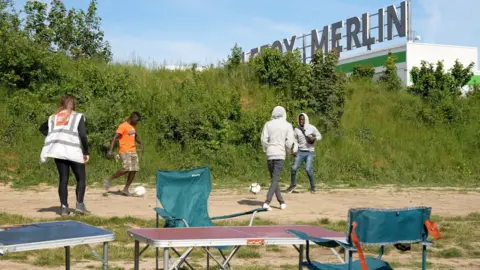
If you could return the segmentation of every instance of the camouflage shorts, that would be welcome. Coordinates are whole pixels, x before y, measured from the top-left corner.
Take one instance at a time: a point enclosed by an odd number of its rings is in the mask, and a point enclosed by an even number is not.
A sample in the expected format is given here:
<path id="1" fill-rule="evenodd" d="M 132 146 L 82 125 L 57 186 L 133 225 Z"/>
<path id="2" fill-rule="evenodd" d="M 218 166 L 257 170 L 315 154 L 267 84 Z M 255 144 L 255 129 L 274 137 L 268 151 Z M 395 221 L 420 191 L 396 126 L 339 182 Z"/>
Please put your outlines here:
<path id="1" fill-rule="evenodd" d="M 139 163 L 138 156 L 136 152 L 127 152 L 122 154 L 121 153 L 120 157 L 122 161 L 123 165 L 123 169 L 126 171 L 139 171 Z"/>

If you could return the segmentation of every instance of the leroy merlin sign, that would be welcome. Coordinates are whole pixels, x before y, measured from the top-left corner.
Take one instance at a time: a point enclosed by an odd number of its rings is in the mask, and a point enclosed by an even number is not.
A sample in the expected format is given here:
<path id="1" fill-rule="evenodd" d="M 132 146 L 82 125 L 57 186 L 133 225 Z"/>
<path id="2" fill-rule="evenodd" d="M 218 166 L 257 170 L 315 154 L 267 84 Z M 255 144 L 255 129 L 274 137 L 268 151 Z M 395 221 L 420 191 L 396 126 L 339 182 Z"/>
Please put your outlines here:
<path id="1" fill-rule="evenodd" d="M 244 53 L 244 60 L 260 53 L 266 48 L 271 47 L 279 50 L 282 52 L 291 52 L 298 48 L 302 53 L 304 62 L 312 56 L 316 50 L 320 49 L 325 53 L 335 48 L 339 53 L 360 48 L 366 48 L 370 50 L 372 45 L 392 40 L 397 37 L 401 38 L 408 36 L 409 41 L 411 38 L 411 13 L 410 0 L 401 2 L 399 6 L 391 5 L 386 8 L 380 8 L 375 14 L 363 13 L 361 17 L 353 17 L 349 18 L 344 21 L 339 21 L 332 24 L 324 26 L 322 30 L 313 29 L 309 34 L 305 34 L 300 36 L 294 35 L 289 38 L 274 41 L 272 44 L 268 44 L 258 47 L 252 48 L 250 52 Z M 396 31 L 394 35 L 394 27 Z"/>

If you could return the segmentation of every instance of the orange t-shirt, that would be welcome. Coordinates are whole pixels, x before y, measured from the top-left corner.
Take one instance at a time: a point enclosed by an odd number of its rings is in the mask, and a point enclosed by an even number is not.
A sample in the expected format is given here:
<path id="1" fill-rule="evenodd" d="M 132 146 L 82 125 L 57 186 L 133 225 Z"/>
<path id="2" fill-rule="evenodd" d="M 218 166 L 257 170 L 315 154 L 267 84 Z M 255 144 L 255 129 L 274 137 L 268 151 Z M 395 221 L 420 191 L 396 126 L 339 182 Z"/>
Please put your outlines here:
<path id="1" fill-rule="evenodd" d="M 121 154 L 127 152 L 136 152 L 136 146 L 135 142 L 136 128 L 127 122 L 123 122 L 125 123 L 120 124 L 117 129 L 116 133 L 120 134 L 119 139 L 119 154 Z"/>

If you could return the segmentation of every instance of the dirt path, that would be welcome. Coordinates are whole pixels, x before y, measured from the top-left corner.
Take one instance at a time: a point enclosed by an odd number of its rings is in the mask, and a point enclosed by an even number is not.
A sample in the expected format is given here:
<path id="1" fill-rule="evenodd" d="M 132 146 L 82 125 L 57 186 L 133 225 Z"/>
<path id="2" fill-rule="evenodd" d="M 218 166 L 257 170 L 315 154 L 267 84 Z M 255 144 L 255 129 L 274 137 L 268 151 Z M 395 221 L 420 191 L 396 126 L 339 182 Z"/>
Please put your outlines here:
<path id="1" fill-rule="evenodd" d="M 259 214 L 262 218 L 283 223 L 303 221 L 312 221 L 324 218 L 335 220 L 345 220 L 348 209 L 354 207 L 383 207 L 387 208 L 425 205 L 432 206 L 434 215 L 449 216 L 465 215 L 475 212 L 480 212 L 480 195 L 478 191 L 407 189 L 380 188 L 376 189 L 338 189 L 321 191 L 317 194 L 302 193 L 284 194 L 287 205 L 286 211 L 275 208 L 271 211 Z M 39 186 L 26 190 L 16 190 L 6 185 L 0 185 L 0 212 L 7 212 L 35 218 L 56 218 L 58 210 L 58 197 L 56 188 L 45 186 Z M 154 189 L 148 188 L 146 195 L 142 198 L 126 197 L 116 194 L 117 187 L 112 188 L 113 193 L 105 194 L 104 189 L 89 187 L 85 199 L 88 208 L 93 214 L 104 217 L 125 216 L 129 215 L 141 218 L 154 218 L 155 196 Z M 209 202 L 211 216 L 222 215 L 244 211 L 261 206 L 264 199 L 266 190 L 257 195 L 250 194 L 248 190 L 236 191 L 219 190 L 212 192 Z M 280 247 L 283 252 L 279 253 L 266 252 L 260 260 L 256 259 L 245 261 L 241 259 L 236 259 L 236 265 L 264 265 L 266 259 L 272 269 L 280 269 L 281 265 L 292 264 L 291 258 L 296 256 L 295 251 Z M 59 269 L 63 267 L 45 268 L 8 260 L 0 260 L 0 269 Z M 441 265 L 452 265 L 453 270 L 462 262 L 462 269 L 479 269 L 480 261 L 471 259 L 461 261 L 441 259 Z M 121 261 L 112 261 L 110 265 L 122 269 L 129 269 L 133 266 L 131 260 L 126 259 Z M 88 269 L 98 266 L 98 262 L 86 261 L 74 264 L 75 269 Z M 405 257 L 400 254 L 393 254 L 384 258 L 407 264 L 411 257 Z M 71 206 L 75 205 L 74 196 L 75 192 L 73 186 L 69 191 L 69 199 Z M 148 270 L 153 263 L 151 259 L 146 259 L 143 264 Z M 328 260 L 332 259 L 331 254 L 316 254 Z M 277 203 L 273 203 L 272 207 L 278 207 Z"/>
<path id="2" fill-rule="evenodd" d="M 279 210 L 276 200 L 272 204 L 273 210 L 265 213 L 261 213 L 261 218 L 282 222 L 309 221 L 325 218 L 336 220 L 345 220 L 348 209 L 354 207 L 384 207 L 389 208 L 425 205 L 432 206 L 434 215 L 450 216 L 466 215 L 473 212 L 480 212 L 480 193 L 476 191 L 432 190 L 416 190 L 410 189 L 400 190 L 392 188 L 381 188 L 377 189 L 340 189 L 320 191 L 316 194 L 304 193 L 284 194 L 287 205 L 287 210 Z M 57 188 L 41 186 L 28 190 L 15 190 L 6 185 L 0 185 L 0 211 L 18 214 L 29 217 L 44 218 L 53 218 L 57 216 L 59 206 Z M 88 188 L 85 200 L 88 209 L 95 215 L 104 217 L 123 216 L 131 215 L 140 218 L 154 218 L 153 208 L 156 202 L 154 189 L 149 188 L 146 195 L 142 198 L 134 197 L 127 197 L 113 193 L 106 195 L 104 190 L 97 188 Z M 222 190 L 212 192 L 209 202 L 209 211 L 211 216 L 223 215 L 244 211 L 261 206 L 264 199 L 266 190 L 264 189 L 257 196 L 246 191 L 228 191 Z M 69 194 L 70 207 L 75 207 L 75 189 L 70 187 Z M 121 187 L 113 187 L 111 191 L 115 191 Z"/>

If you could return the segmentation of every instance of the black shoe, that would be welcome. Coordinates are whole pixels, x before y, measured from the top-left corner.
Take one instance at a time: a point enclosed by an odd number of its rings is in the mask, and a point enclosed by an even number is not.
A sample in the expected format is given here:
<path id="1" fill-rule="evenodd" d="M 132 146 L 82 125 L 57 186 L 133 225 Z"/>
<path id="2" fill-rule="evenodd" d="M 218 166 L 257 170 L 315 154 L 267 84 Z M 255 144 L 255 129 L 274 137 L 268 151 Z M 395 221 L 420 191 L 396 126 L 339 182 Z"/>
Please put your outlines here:
<path id="1" fill-rule="evenodd" d="M 315 186 L 314 188 L 313 186 L 310 190 L 311 193 L 313 194 L 317 193 Z"/>
<path id="2" fill-rule="evenodd" d="M 291 193 L 295 190 L 296 186 L 297 185 L 290 185 L 289 188 L 287 188 L 286 192 L 289 193 Z"/>
<path id="3" fill-rule="evenodd" d="M 61 216 L 68 216 L 70 214 L 69 211 L 68 207 L 64 206 L 62 206 L 61 209 Z"/>

